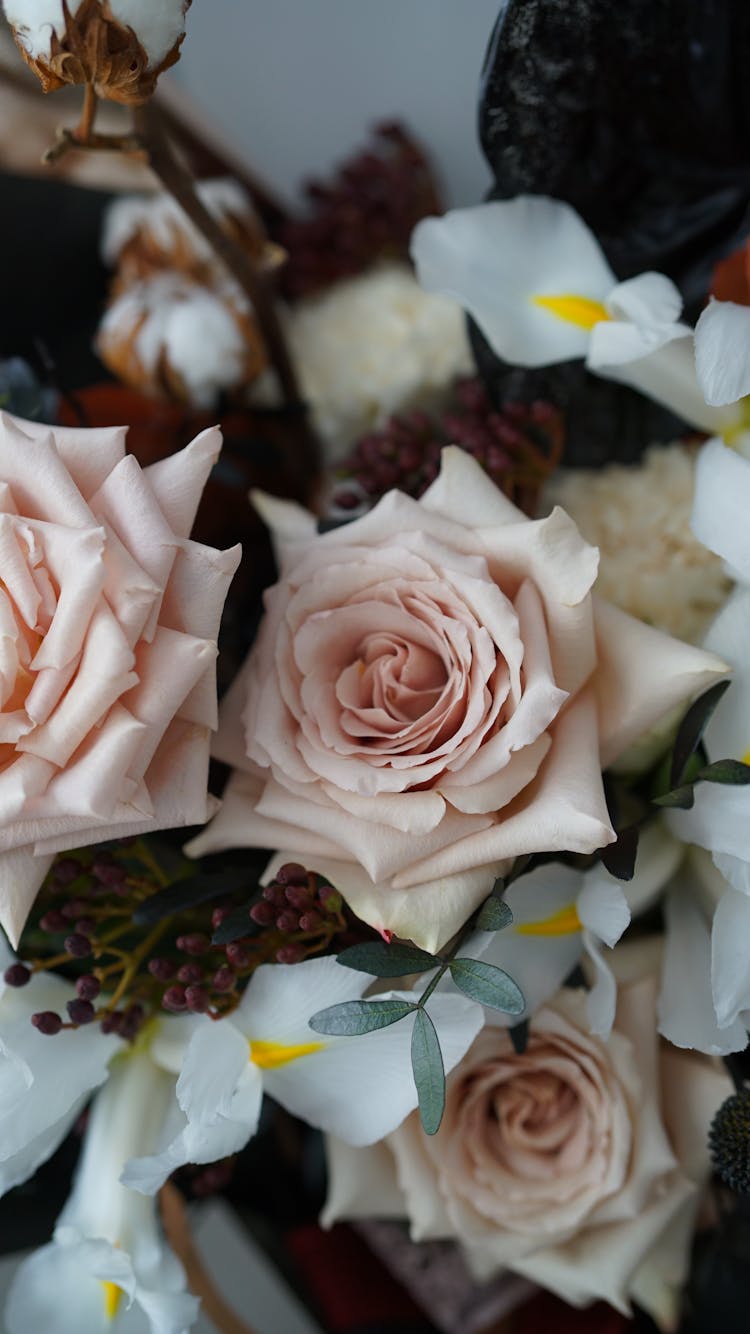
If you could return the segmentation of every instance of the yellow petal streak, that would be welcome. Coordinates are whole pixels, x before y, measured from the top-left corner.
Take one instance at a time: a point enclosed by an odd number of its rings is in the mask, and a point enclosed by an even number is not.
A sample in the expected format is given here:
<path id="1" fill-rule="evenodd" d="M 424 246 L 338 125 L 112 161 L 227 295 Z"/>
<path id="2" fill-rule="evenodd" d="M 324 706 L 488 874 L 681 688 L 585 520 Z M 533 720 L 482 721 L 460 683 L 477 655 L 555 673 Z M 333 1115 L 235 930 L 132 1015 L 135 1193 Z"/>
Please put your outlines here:
<path id="1" fill-rule="evenodd" d="M 741 762 L 746 765 L 750 766 L 750 749 L 744 753 L 744 754 L 741 758 Z"/>
<path id="2" fill-rule="evenodd" d="M 103 1291 L 104 1305 L 106 1318 L 111 1321 L 115 1319 L 123 1296 L 123 1289 L 111 1281 L 107 1280 L 100 1280 Z"/>
<path id="3" fill-rule="evenodd" d="M 269 1041 L 253 1040 L 249 1043 L 251 1060 L 262 1069 L 274 1069 L 285 1065 L 295 1060 L 321 1050 L 327 1044 L 320 1042 L 316 1042 L 294 1045 L 286 1045 Z"/>
<path id="4" fill-rule="evenodd" d="M 575 903 L 571 903 L 547 918 L 519 924 L 515 928 L 517 933 L 525 935 L 551 937 L 572 934 L 580 931 L 582 926 Z"/>
<path id="5" fill-rule="evenodd" d="M 586 330 L 592 330 L 597 323 L 609 320 L 610 316 L 603 304 L 580 295 L 572 294 L 550 295 L 536 294 L 531 297 L 532 303 L 544 309 L 561 320 L 571 323 Z"/>

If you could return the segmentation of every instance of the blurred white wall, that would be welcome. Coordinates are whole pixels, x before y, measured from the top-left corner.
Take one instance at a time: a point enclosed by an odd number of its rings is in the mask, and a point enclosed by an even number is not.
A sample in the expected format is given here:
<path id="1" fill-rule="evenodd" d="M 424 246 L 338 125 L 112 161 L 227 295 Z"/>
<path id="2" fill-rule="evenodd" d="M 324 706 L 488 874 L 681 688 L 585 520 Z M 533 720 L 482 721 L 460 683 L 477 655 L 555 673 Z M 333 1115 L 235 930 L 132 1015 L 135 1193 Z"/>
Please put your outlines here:
<path id="1" fill-rule="evenodd" d="M 476 112 L 478 82 L 484 50 L 501 0 L 192 0 L 182 58 L 174 73 L 251 165 L 289 201 L 302 178 L 323 173 L 362 142 L 371 123 L 385 118 L 402 118 L 431 151 L 448 203 L 467 204 L 481 199 L 490 178 L 477 143 Z"/>

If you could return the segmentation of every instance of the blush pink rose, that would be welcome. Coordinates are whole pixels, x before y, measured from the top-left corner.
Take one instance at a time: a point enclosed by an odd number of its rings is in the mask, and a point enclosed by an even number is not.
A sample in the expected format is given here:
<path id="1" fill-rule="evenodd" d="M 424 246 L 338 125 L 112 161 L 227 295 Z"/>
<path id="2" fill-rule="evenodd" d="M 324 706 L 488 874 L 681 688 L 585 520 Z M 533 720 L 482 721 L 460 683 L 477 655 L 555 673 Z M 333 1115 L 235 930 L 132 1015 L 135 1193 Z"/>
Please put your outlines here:
<path id="1" fill-rule="evenodd" d="M 413 1239 L 456 1238 L 476 1276 L 483 1280 L 503 1270 L 513 1270 L 579 1306 L 601 1298 L 627 1313 L 632 1295 L 661 1319 L 674 1314 L 675 1291 L 686 1271 L 699 1191 L 711 1171 L 705 1139 L 710 1119 L 730 1089 L 729 1080 L 718 1064 L 670 1048 L 659 1057 L 655 976 L 641 976 L 621 987 L 614 1031 L 606 1042 L 588 1033 L 585 992 L 562 991 L 533 1017 L 526 1052 L 516 1053 L 506 1030 L 487 1025 L 448 1080 L 445 1116 L 436 1137 L 425 1136 L 415 1113 L 372 1150 L 357 1150 L 329 1140 L 330 1186 L 324 1221 L 378 1214 L 409 1217 Z M 377 1180 L 374 1202 L 368 1184 Z"/>
<path id="2" fill-rule="evenodd" d="M 239 547 L 223 553 L 188 539 L 204 483 L 221 447 L 220 432 L 207 430 L 182 452 L 144 470 L 125 450 L 126 429 L 82 430 L 42 427 L 0 414 L 0 921 L 14 945 L 54 852 L 114 837 L 206 821 L 216 804 L 206 795 L 210 734 L 216 723 L 216 637 L 224 599 L 240 556 Z"/>
<path id="3" fill-rule="evenodd" d="M 267 593 L 267 615 L 245 670 L 226 704 L 216 754 L 238 767 L 220 817 L 192 847 L 203 852 L 234 844 L 273 847 L 330 875 L 360 918 L 434 949 L 455 932 L 513 858 L 532 851 L 592 852 L 613 840 L 600 770 L 675 705 L 699 692 L 726 669 L 716 657 L 673 640 L 591 597 L 599 557 L 562 510 L 532 522 L 507 501 L 465 451 L 445 449 L 440 476 L 419 503 L 397 492 L 387 495 L 370 514 L 321 537 L 312 514 L 263 496 L 257 502 L 277 541 L 281 580 Z"/>

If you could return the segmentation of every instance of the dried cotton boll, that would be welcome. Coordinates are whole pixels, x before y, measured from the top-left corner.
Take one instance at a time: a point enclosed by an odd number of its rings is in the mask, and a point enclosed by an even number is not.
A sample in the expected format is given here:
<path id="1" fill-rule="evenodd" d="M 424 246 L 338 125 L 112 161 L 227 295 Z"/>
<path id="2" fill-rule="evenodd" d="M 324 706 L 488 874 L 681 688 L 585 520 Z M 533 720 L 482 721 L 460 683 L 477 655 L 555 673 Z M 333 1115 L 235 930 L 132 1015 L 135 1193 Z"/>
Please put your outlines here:
<path id="1" fill-rule="evenodd" d="M 649 449 L 638 466 L 611 465 L 599 470 L 576 470 L 556 472 L 545 489 L 545 509 L 558 503 L 569 513 L 588 542 L 600 548 L 600 560 L 597 590 L 600 595 L 638 618 L 686 641 L 700 643 L 709 623 L 732 589 L 720 559 L 700 543 L 689 527 L 694 489 L 695 450 L 676 443 Z"/>
<path id="2" fill-rule="evenodd" d="M 177 61 L 185 27 L 185 14 L 192 0 L 68 0 L 67 6 L 63 0 L 2 0 L 5 13 L 22 56 L 38 76 L 46 93 L 68 84 L 91 83 L 102 98 L 136 105 L 151 97 L 159 74 Z"/>
<path id="3" fill-rule="evenodd" d="M 117 285 L 120 290 L 131 283 L 148 277 L 158 270 L 175 270 L 203 281 L 225 277 L 224 272 L 209 245 L 171 195 L 156 192 L 153 196 L 137 195 L 122 197 L 111 204 L 105 216 L 102 240 L 102 256 L 106 264 L 117 269 Z M 263 228 L 246 193 L 238 183 L 227 177 L 198 183 L 197 192 L 203 204 L 220 223 L 227 234 L 258 262 L 269 263 L 278 262 L 279 249 L 266 241 Z"/>
<path id="4" fill-rule="evenodd" d="M 266 353 L 246 299 L 232 283 L 213 291 L 177 274 L 163 274 L 133 285 L 113 301 L 100 327 L 96 342 L 97 352 L 109 369 L 128 385 L 143 392 L 183 402 L 199 408 L 211 408 L 222 392 L 234 390 L 254 379 L 267 365 Z"/>
<path id="5" fill-rule="evenodd" d="M 288 334 L 292 355 L 299 372 L 303 397 L 308 401 L 315 427 L 322 438 L 328 463 L 342 457 L 351 443 L 365 431 L 379 427 L 395 412 L 410 406 L 427 406 L 439 399 L 458 375 L 471 373 L 472 365 L 461 308 L 445 298 L 423 292 L 406 264 L 388 264 L 371 270 L 361 276 L 338 283 L 323 294 L 301 300 L 289 315 Z"/>

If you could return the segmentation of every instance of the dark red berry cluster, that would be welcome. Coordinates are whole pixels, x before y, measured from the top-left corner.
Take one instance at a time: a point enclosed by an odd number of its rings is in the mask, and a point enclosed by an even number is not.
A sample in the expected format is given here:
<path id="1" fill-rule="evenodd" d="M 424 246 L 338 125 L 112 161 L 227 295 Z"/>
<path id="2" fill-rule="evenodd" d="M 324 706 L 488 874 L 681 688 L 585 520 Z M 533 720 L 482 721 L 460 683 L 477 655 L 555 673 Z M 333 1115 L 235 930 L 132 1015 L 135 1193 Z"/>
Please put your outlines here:
<path id="1" fill-rule="evenodd" d="M 550 405 L 539 401 L 529 403 L 509 402 L 499 411 L 494 409 L 480 380 L 473 378 L 459 381 L 456 387 L 456 404 L 437 416 L 416 410 L 396 415 L 380 430 L 366 434 L 358 442 L 348 457 L 337 468 L 337 480 L 332 491 L 332 512 L 335 517 L 344 517 L 370 505 L 394 487 L 418 498 L 438 475 L 441 450 L 448 444 L 458 445 L 476 458 L 496 485 L 527 513 L 534 515 L 542 483 L 561 461 L 563 446 L 562 416 Z"/>
<path id="2" fill-rule="evenodd" d="M 133 921 L 133 911 L 154 892 L 154 882 L 140 874 L 137 848 L 125 865 L 108 855 L 67 857 L 55 865 L 41 894 L 41 914 L 28 932 L 35 948 L 23 952 L 29 961 L 12 963 L 3 974 L 7 986 L 25 987 L 36 972 L 53 968 L 68 974 L 75 983 L 76 996 L 66 1003 L 67 1016 L 51 1011 L 35 1012 L 30 1022 L 45 1036 L 98 1021 L 103 1031 L 132 1041 L 149 1015 L 158 1012 L 207 1014 L 216 1019 L 235 1008 L 253 971 L 264 962 L 291 964 L 339 944 L 350 927 L 340 894 L 317 875 L 296 863 L 287 863 L 257 899 L 243 906 L 229 901 L 218 906 L 200 904 L 144 927 Z"/>
<path id="3" fill-rule="evenodd" d="M 425 154 L 401 125 L 388 123 L 375 127 L 373 145 L 347 161 L 330 182 L 313 181 L 305 188 L 311 210 L 309 217 L 286 223 L 278 238 L 290 257 L 282 275 L 282 287 L 287 298 L 294 299 L 324 289 L 336 280 L 360 274 L 379 258 L 406 258 L 412 229 L 421 218 L 444 211 Z"/>

